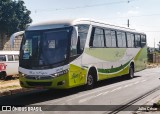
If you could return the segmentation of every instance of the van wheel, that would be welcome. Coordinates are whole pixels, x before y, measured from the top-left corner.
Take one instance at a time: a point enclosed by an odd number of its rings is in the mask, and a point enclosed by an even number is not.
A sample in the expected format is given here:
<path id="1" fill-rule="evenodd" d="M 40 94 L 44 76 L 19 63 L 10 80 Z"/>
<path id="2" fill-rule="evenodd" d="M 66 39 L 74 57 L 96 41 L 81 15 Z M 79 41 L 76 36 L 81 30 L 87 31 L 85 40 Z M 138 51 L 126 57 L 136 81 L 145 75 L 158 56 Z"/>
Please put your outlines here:
<path id="1" fill-rule="evenodd" d="M 134 67 L 131 65 L 129 69 L 128 79 L 129 78 L 130 79 L 134 78 Z"/>
<path id="2" fill-rule="evenodd" d="M 0 79 L 5 80 L 6 78 L 6 72 L 2 72 L 0 75 Z"/>
<path id="3" fill-rule="evenodd" d="M 95 81 L 93 75 L 89 74 L 88 73 L 87 80 L 86 89 L 92 89 L 94 86 Z"/>

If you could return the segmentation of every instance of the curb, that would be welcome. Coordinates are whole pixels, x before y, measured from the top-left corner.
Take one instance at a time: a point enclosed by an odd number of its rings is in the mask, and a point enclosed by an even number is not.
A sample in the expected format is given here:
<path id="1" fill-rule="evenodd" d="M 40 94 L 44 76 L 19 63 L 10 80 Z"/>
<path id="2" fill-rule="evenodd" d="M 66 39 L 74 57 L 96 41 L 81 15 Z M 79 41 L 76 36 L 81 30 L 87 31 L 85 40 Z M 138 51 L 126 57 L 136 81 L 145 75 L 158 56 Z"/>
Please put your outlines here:
<path id="1" fill-rule="evenodd" d="M 0 93 L 0 97 L 5 96 L 12 95 L 20 93 L 23 93 L 36 90 L 38 89 L 31 89 L 21 88 L 17 88 L 19 89 L 8 90 L 1 92 Z"/>

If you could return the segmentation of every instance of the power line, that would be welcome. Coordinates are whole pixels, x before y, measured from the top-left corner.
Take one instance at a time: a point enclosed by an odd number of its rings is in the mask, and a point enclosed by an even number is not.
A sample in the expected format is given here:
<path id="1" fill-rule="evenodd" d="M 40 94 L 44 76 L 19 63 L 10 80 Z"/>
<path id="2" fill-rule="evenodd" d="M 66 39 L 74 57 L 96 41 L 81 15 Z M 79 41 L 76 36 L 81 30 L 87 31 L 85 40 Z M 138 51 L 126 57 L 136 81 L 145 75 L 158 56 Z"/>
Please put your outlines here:
<path id="1" fill-rule="evenodd" d="M 147 14 L 145 15 L 133 16 L 126 16 L 120 17 L 122 16 L 117 17 L 119 16 L 115 17 L 110 17 L 107 19 L 111 18 L 109 19 L 117 20 L 121 18 L 137 18 L 141 17 L 154 16 L 160 16 L 160 14 Z"/>
<path id="2" fill-rule="evenodd" d="M 160 16 L 160 14 L 150 14 L 146 15 L 134 16 L 132 17 L 137 17 L 150 16 Z"/>
<path id="3" fill-rule="evenodd" d="M 148 27 L 160 27 L 160 26 L 156 26 L 144 25 L 138 25 L 136 26 Z"/>
<path id="4" fill-rule="evenodd" d="M 68 8 L 56 8 L 56 9 L 36 9 L 35 12 L 37 12 L 38 11 L 38 12 L 41 11 L 41 12 L 47 12 L 47 11 L 74 10 L 74 9 L 81 9 L 81 8 L 99 7 L 99 6 L 114 5 L 114 4 L 122 4 L 122 3 L 127 3 L 127 4 L 136 0 L 123 0 L 123 1 L 118 1 L 118 2 L 108 2 L 108 3 L 94 4 L 94 5 L 84 5 L 84 6 L 77 6 L 77 7 L 68 7 Z M 38 10 L 39 10 L 39 11 Z"/>
<path id="5" fill-rule="evenodd" d="M 146 27 L 158 27 L 159 29 L 160 25 L 159 26 L 151 25 L 135 25 L 131 24 L 129 25 L 133 26 Z M 125 25 L 127 24 L 123 24 L 121 25 Z"/>
<path id="6" fill-rule="evenodd" d="M 146 32 L 160 32 L 160 31 L 143 31 Z"/>

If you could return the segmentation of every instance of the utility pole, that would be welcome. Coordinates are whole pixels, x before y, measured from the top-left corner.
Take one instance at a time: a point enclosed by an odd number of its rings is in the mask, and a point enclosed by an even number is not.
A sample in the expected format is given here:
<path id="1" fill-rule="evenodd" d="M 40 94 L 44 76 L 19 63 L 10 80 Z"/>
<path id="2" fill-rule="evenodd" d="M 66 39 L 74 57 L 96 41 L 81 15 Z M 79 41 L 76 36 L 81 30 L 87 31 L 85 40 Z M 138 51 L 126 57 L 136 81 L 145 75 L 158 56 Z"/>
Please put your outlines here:
<path id="1" fill-rule="evenodd" d="M 128 18 L 127 25 L 128 28 L 130 26 L 130 22 Z"/>

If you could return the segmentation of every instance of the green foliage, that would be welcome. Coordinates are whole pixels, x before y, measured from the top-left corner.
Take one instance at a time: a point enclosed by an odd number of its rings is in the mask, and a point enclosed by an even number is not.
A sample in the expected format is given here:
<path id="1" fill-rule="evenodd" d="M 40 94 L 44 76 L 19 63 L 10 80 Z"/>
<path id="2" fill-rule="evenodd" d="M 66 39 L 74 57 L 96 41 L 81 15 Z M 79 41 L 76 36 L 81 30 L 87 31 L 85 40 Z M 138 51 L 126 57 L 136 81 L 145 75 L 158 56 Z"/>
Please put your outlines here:
<path id="1" fill-rule="evenodd" d="M 13 0 L 0 0 L 0 32 L 1 36 L 3 34 L 10 35 L 15 32 L 22 30 L 24 30 L 26 26 L 26 24 L 31 23 L 32 21 L 32 20 L 29 15 L 32 13 L 25 7 L 27 6 L 24 6 L 24 1 L 20 0 L 17 1 Z"/>

